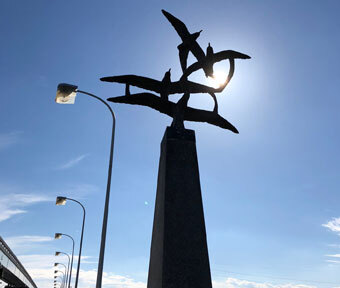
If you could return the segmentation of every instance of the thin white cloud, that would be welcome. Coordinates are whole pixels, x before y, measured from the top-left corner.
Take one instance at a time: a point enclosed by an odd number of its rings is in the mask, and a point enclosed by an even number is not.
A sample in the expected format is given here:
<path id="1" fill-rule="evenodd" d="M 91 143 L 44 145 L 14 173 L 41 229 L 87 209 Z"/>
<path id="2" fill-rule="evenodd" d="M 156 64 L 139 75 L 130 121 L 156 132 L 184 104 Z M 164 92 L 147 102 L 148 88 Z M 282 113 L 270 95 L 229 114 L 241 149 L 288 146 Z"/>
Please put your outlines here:
<path id="1" fill-rule="evenodd" d="M 26 235 L 24 236 L 19 236 L 9 237 L 5 238 L 5 240 L 8 245 L 11 249 L 14 249 L 22 247 L 24 245 L 30 245 L 44 242 L 48 242 L 54 240 L 54 238 L 47 236 L 36 236 Z"/>
<path id="2" fill-rule="evenodd" d="M 14 132 L 4 133 L 0 134 L 0 150 L 8 147 L 18 142 L 22 133 L 23 132 L 17 131 L 12 131 Z"/>
<path id="3" fill-rule="evenodd" d="M 0 212 L 0 222 L 4 221 L 10 218 L 15 215 L 20 214 L 26 213 L 26 211 L 25 210 L 15 209 L 5 209 L 1 211 Z M 1 208 L 1 203 L 0 205 L 0 210 Z"/>
<path id="4" fill-rule="evenodd" d="M 312 286 L 303 284 L 296 284 L 292 283 L 286 284 L 274 284 L 267 282 L 256 282 L 234 278 L 228 278 L 224 281 L 213 281 L 213 287 L 216 288 L 316 288 L 316 286 Z"/>
<path id="5" fill-rule="evenodd" d="M 334 218 L 325 224 L 322 224 L 322 226 L 327 228 L 332 231 L 338 233 L 340 236 L 340 217 L 338 218 Z"/>
<path id="6" fill-rule="evenodd" d="M 327 260 L 325 261 L 329 263 L 340 264 L 340 261 L 334 260 Z"/>
<path id="7" fill-rule="evenodd" d="M 38 287 L 47 287 L 52 285 L 54 268 L 52 263 L 60 261 L 61 257 L 55 257 L 52 255 L 24 255 L 18 257 L 34 280 Z M 314 286 L 303 284 L 290 283 L 286 284 L 273 284 L 269 282 L 258 282 L 238 279 L 236 278 L 226 278 L 222 280 L 212 282 L 214 288 L 317 288 Z M 111 272 L 103 272 L 103 288 L 146 288 L 147 286 L 145 282 L 136 280 L 129 276 L 116 274 Z M 87 270 L 81 269 L 79 277 L 79 286 L 83 288 L 93 288 L 96 282 L 97 272 L 95 269 Z M 76 272 L 74 268 L 72 275 L 72 282 L 74 281 Z"/>
<path id="8" fill-rule="evenodd" d="M 27 194 L 14 193 L 10 194 L 4 195 L 0 197 L 0 222 L 4 221 L 10 218 L 15 215 L 16 215 L 28 212 L 24 208 L 30 205 L 32 205 L 40 202 L 51 201 L 51 198 L 43 195 L 31 194 Z M 7 189 L 8 192 L 11 192 L 11 189 Z"/>
<path id="9" fill-rule="evenodd" d="M 82 155 L 81 155 L 73 159 L 72 159 L 65 163 L 61 165 L 56 168 L 58 170 L 63 170 L 68 169 L 73 167 L 83 160 L 85 158 L 89 155 L 88 154 L 84 154 Z"/>
<path id="10" fill-rule="evenodd" d="M 52 255 L 23 255 L 18 257 L 28 272 L 31 276 L 38 287 L 47 287 L 53 285 L 54 265 L 55 262 L 60 262 L 61 257 L 56 257 Z M 146 288 L 146 283 L 134 280 L 130 277 L 104 272 L 103 275 L 103 288 L 117 287 L 120 288 Z M 79 286 L 85 288 L 92 288 L 95 286 L 97 274 L 97 270 L 85 270 L 81 269 L 79 276 Z M 73 269 L 72 278 L 72 282 L 74 281 L 76 274 L 76 269 Z M 85 256 L 86 259 L 91 257 Z"/>
<path id="11" fill-rule="evenodd" d="M 330 255 L 325 255 L 328 257 L 340 258 L 340 254 L 332 254 Z"/>

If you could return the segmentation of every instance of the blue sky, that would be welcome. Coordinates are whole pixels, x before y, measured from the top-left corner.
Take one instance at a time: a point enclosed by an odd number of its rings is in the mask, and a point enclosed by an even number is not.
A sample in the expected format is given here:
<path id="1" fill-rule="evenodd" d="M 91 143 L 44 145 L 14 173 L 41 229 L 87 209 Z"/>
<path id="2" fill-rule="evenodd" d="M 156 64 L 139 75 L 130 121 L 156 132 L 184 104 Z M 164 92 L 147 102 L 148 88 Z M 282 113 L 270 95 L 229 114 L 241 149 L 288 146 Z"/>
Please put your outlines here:
<path id="1" fill-rule="evenodd" d="M 181 76 L 177 49 L 180 39 L 160 10 L 165 9 L 184 21 L 191 32 L 203 31 L 198 41 L 204 49 L 210 41 L 215 51 L 231 49 L 250 55 L 252 60 L 237 61 L 235 75 L 227 89 L 218 96 L 220 114 L 238 127 L 239 135 L 205 124 L 186 123 L 186 127 L 196 131 L 197 145 L 210 260 L 215 288 L 264 287 L 340 287 L 340 208 L 339 104 L 338 82 L 340 61 L 337 55 L 340 47 L 338 1 L 85 1 L 0 1 L 0 81 L 2 89 L 2 100 L 0 113 L 0 231 L 41 288 L 53 285 L 54 250 L 71 251 L 68 239 L 52 240 L 55 231 L 70 234 L 79 242 L 81 211 L 73 202 L 59 208 L 54 205 L 55 196 L 62 195 L 78 199 L 86 206 L 87 214 L 81 277 L 81 287 L 93 287 L 96 273 L 107 171 L 111 121 L 109 113 L 103 105 L 84 95 L 78 95 L 75 105 L 58 105 L 54 103 L 56 87 L 59 82 L 72 83 L 103 98 L 124 95 L 124 86 L 98 81 L 103 76 L 133 74 L 162 79 L 164 72 L 171 68 L 173 82 Z M 105 287 L 146 287 L 160 144 L 165 129 L 171 122 L 170 118 L 148 108 L 111 104 L 117 116 L 116 139 L 105 266 Z M 194 95 L 188 104 L 205 109 L 212 109 L 213 105 L 210 95 Z M 199 73 L 191 79 L 205 83 L 205 77 Z M 217 69 L 228 69 L 223 62 Z"/>

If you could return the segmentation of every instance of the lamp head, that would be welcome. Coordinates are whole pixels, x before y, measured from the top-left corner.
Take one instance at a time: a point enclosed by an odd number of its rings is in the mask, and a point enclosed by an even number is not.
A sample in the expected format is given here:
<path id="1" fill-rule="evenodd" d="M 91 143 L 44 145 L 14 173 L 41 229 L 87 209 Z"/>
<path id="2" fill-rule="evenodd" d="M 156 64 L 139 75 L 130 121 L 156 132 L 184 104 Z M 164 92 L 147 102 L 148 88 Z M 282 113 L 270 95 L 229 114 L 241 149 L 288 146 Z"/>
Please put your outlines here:
<path id="1" fill-rule="evenodd" d="M 74 85 L 64 83 L 60 83 L 57 88 L 56 98 L 55 99 L 56 103 L 63 104 L 74 104 L 77 90 L 78 87 Z"/>
<path id="2" fill-rule="evenodd" d="M 55 256 L 59 256 L 61 252 L 57 251 L 55 252 Z"/>
<path id="3" fill-rule="evenodd" d="M 62 233 L 55 233 L 55 239 L 60 239 L 62 237 Z"/>
<path id="4" fill-rule="evenodd" d="M 54 267 L 55 267 L 60 263 L 54 263 Z"/>
<path id="5" fill-rule="evenodd" d="M 58 196 L 56 199 L 56 205 L 65 205 L 66 204 L 66 200 L 67 198 L 62 196 Z"/>

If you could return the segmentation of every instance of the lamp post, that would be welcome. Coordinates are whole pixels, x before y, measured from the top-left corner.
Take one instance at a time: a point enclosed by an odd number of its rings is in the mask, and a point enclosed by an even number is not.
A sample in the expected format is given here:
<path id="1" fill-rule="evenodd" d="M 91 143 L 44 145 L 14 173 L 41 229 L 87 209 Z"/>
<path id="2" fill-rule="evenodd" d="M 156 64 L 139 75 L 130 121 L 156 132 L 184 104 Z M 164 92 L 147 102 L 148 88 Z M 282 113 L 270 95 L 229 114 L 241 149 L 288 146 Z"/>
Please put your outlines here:
<path id="1" fill-rule="evenodd" d="M 59 239 L 63 236 L 62 235 L 69 237 L 72 241 L 72 252 L 70 268 L 68 280 L 68 287 L 70 288 L 70 286 L 72 274 L 73 259 L 74 255 L 74 244 L 75 244 L 74 240 L 70 235 L 62 233 L 55 233 L 55 239 Z"/>
<path id="2" fill-rule="evenodd" d="M 62 283 L 58 282 L 55 280 L 54 281 L 54 287 L 58 287 L 62 288 Z M 59 286 L 56 285 L 59 284 Z"/>
<path id="3" fill-rule="evenodd" d="M 55 275 L 54 277 L 55 281 L 58 277 L 61 279 L 61 284 L 63 282 L 63 278 L 59 275 Z"/>
<path id="4" fill-rule="evenodd" d="M 62 275 L 62 281 L 61 286 L 64 287 L 63 284 L 65 281 L 65 273 L 60 270 L 55 270 L 54 273 L 57 274 L 58 272 L 62 273 L 63 277 Z M 58 274 L 57 276 L 59 276 Z"/>
<path id="5" fill-rule="evenodd" d="M 59 256 L 61 254 L 66 255 L 68 257 L 68 261 L 67 272 L 65 282 L 65 286 L 67 285 L 69 274 L 70 258 L 70 257 L 67 253 L 59 251 L 56 251 L 55 254 L 55 256 Z M 57 263 L 60 264 L 62 263 Z"/>
<path id="6" fill-rule="evenodd" d="M 65 265 L 62 263 L 54 263 L 54 267 L 58 267 L 56 266 L 60 265 L 64 266 L 65 270 L 64 276 L 65 274 L 64 279 L 64 283 L 63 283 L 65 287 L 65 284 L 67 280 L 68 273 L 66 265 Z"/>
<path id="7" fill-rule="evenodd" d="M 77 203 L 82 207 L 83 211 L 83 215 L 82 228 L 81 232 L 80 245 L 78 259 L 77 270 L 75 282 L 75 288 L 77 288 L 78 284 L 79 275 L 81 258 L 82 247 L 83 239 L 83 235 L 85 222 L 86 212 L 84 206 L 78 201 L 74 199 L 66 197 L 60 196 L 59 195 L 56 199 L 56 205 L 64 205 L 66 204 L 66 200 L 69 200 Z"/>
<path id="8" fill-rule="evenodd" d="M 101 98 L 93 94 L 84 91 L 78 90 L 78 86 L 63 83 L 58 85 L 57 90 L 55 102 L 62 104 L 74 104 L 76 95 L 76 92 L 82 93 L 92 97 L 98 100 L 104 104 L 109 110 L 112 116 L 113 122 L 112 128 L 111 139 L 110 151 L 108 173 L 107 184 L 105 200 L 103 220 L 102 229 L 100 251 L 99 256 L 97 276 L 96 284 L 96 288 L 101 288 L 102 282 L 103 267 L 106 238 L 107 225 L 108 217 L 109 205 L 110 191 L 112 170 L 113 156 L 114 140 L 115 130 L 115 126 L 116 122 L 114 113 L 110 106 Z"/>

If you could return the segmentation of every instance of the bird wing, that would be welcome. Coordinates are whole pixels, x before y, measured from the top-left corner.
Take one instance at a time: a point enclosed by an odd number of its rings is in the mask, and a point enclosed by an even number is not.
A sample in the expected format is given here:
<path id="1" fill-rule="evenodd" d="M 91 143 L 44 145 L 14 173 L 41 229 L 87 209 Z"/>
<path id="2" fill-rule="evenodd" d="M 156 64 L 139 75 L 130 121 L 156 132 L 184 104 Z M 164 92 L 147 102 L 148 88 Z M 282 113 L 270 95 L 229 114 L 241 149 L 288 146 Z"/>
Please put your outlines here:
<path id="1" fill-rule="evenodd" d="M 186 79 L 189 75 L 198 70 L 202 68 L 203 67 L 201 62 L 195 62 L 186 69 L 181 77 L 180 81 L 181 80 L 182 80 Z"/>
<path id="2" fill-rule="evenodd" d="M 219 92 L 215 88 L 204 85 L 197 83 L 189 81 L 179 81 L 171 83 L 170 92 L 170 94 L 185 93 L 212 93 Z"/>
<path id="3" fill-rule="evenodd" d="M 203 60 L 205 57 L 206 56 L 204 52 L 200 46 L 195 40 L 191 45 L 190 50 L 196 58 L 199 61 Z"/>
<path id="4" fill-rule="evenodd" d="M 163 14 L 168 20 L 174 28 L 183 41 L 184 41 L 191 35 L 188 30 L 185 24 L 180 20 L 168 12 L 162 9 L 162 12 Z"/>
<path id="5" fill-rule="evenodd" d="M 179 47 L 179 55 L 181 67 L 183 72 L 186 70 L 187 66 L 187 59 L 189 51 L 188 49 L 181 47 Z"/>
<path id="6" fill-rule="evenodd" d="M 146 77 L 134 75 L 123 75 L 119 76 L 113 76 L 100 78 L 101 81 L 110 82 L 115 82 L 130 85 L 155 92 L 160 93 L 161 89 L 161 81 L 156 80 Z"/>
<path id="7" fill-rule="evenodd" d="M 226 50 L 216 53 L 215 53 L 211 56 L 211 60 L 215 63 L 226 59 L 232 59 L 230 58 L 237 59 L 250 59 L 251 57 L 245 54 L 232 50 Z"/>

